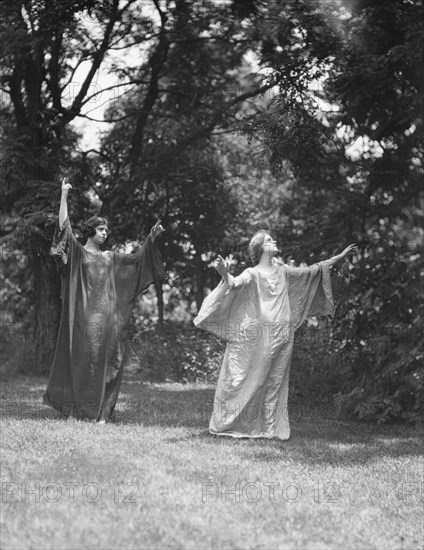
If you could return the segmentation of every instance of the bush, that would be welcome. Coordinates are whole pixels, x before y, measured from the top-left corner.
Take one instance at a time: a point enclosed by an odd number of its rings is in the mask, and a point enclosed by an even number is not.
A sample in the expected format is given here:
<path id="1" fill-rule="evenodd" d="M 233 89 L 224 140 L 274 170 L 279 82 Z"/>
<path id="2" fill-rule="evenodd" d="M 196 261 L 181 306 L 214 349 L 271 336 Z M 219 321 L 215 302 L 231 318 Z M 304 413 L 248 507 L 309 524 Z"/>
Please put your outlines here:
<path id="1" fill-rule="evenodd" d="M 423 421 L 424 383 L 424 373 L 421 365 L 424 355 L 422 332 L 424 313 L 422 305 L 422 271 L 421 254 L 406 251 L 401 257 L 392 246 L 374 250 L 370 255 L 359 260 L 354 278 L 344 292 L 344 299 L 340 301 L 335 319 L 331 349 L 338 355 L 343 366 L 344 381 L 335 395 L 335 402 L 339 412 L 362 419 L 375 421 L 379 423 L 402 420 L 418 423 Z"/>
<path id="2" fill-rule="evenodd" d="M 339 373 L 330 356 L 331 336 L 331 321 L 326 319 L 318 319 L 313 318 L 307 320 L 305 324 L 296 332 L 294 344 L 290 377 L 290 394 L 313 403 L 331 402 L 333 393 L 339 389 L 341 381 Z"/>
<path id="3" fill-rule="evenodd" d="M 20 333 L 8 336 L 2 335 L 0 343 L 0 376 L 5 377 L 12 377 L 21 374 L 41 374 L 34 369 L 35 344 L 32 338 L 25 339 L 21 336 L 27 334 L 23 331 Z"/>
<path id="4" fill-rule="evenodd" d="M 207 382 L 215 382 L 222 362 L 225 345 L 216 337 L 196 328 L 171 322 L 167 322 L 163 328 L 155 327 L 148 328 L 134 337 L 130 347 L 131 351 L 128 360 L 128 367 L 137 369 L 144 379 L 159 382 L 167 381 L 190 382 L 198 381 Z"/>

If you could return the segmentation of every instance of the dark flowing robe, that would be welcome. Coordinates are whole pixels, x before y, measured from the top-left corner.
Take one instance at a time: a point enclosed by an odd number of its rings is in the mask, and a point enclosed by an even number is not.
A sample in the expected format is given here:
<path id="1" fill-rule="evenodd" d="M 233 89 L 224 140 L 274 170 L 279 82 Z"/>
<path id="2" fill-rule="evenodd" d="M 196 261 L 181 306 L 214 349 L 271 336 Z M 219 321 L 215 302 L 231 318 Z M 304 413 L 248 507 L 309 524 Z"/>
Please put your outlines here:
<path id="1" fill-rule="evenodd" d="M 111 417 L 118 397 L 123 371 L 126 345 L 125 335 L 133 304 L 140 293 L 147 289 L 151 283 L 163 281 L 165 273 L 160 253 L 149 235 L 138 252 L 130 254 L 111 252 L 92 252 L 87 250 L 77 241 L 67 218 L 62 228 L 56 227 L 51 252 L 60 270 L 62 288 L 62 311 L 55 352 L 47 389 L 44 399 L 57 410 L 66 415 L 71 415 L 81 419 L 107 420 Z"/>
<path id="2" fill-rule="evenodd" d="M 308 316 L 333 313 L 333 302 L 330 275 L 330 264 L 324 261 L 305 268 L 295 268 L 275 264 L 273 273 L 265 274 L 254 268 L 247 269 L 238 277 L 229 276 L 229 283 L 223 281 L 206 297 L 194 322 L 196 326 L 221 337 L 228 342 L 219 376 L 209 428 L 212 434 L 239 437 L 288 439 L 290 435 L 288 412 L 288 397 L 289 377 L 294 337 L 295 332 Z"/>

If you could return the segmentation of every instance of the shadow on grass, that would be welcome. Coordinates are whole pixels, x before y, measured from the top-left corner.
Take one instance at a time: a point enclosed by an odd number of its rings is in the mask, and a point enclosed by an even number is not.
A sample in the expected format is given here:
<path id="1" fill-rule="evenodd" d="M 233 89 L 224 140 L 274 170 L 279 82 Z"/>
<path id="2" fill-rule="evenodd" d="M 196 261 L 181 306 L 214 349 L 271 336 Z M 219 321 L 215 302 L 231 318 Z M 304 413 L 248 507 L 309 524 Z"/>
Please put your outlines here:
<path id="1" fill-rule="evenodd" d="M 313 407 L 308 404 L 296 402 L 289 404 L 291 438 L 287 441 L 257 439 L 235 439 L 227 437 L 211 436 L 208 431 L 209 420 L 213 410 L 214 387 L 177 384 L 153 384 L 141 383 L 134 375 L 124 380 L 116 411 L 116 421 L 118 425 L 137 425 L 164 429 L 163 441 L 170 444 L 189 440 L 212 446 L 223 445 L 242 450 L 257 460 L 281 462 L 287 456 L 301 463 L 343 466 L 369 462 L 385 457 L 418 456 L 423 455 L 422 429 L 408 425 L 375 425 L 352 420 L 339 419 L 331 411 Z M 47 380 L 40 378 L 22 377 L 3 384 L 1 394 L 2 400 L 0 412 L 2 419 L 39 420 L 62 420 L 63 416 L 44 404 L 42 398 Z M 167 437 L 166 429 L 183 428 L 182 436 Z"/>
<path id="2" fill-rule="evenodd" d="M 186 432 L 179 437 L 165 437 L 165 442 L 175 443 L 193 439 L 210 446 L 223 445 L 249 450 L 249 454 L 253 459 L 281 462 L 286 454 L 302 463 L 342 465 L 365 463 L 384 457 L 421 456 L 424 450 L 422 442 L 422 429 L 407 425 L 390 425 L 380 426 L 347 419 L 338 419 L 334 412 L 297 402 L 289 403 L 289 413 L 291 429 L 291 438 L 287 441 L 257 439 L 238 439 L 210 435 L 208 431 L 209 420 L 213 410 L 214 387 L 193 387 L 193 385 L 171 384 L 150 385 L 127 382 L 123 387 L 123 397 L 127 405 L 117 420 L 127 424 L 135 422 L 147 427 L 184 428 Z"/>

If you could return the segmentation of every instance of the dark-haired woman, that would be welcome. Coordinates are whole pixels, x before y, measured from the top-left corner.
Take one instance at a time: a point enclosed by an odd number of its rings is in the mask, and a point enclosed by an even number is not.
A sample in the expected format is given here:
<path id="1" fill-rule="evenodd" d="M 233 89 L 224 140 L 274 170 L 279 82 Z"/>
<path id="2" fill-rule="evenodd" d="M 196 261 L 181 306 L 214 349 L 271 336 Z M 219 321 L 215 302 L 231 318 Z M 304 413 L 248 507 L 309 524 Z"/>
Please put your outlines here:
<path id="1" fill-rule="evenodd" d="M 212 434 L 236 437 L 288 439 L 291 435 L 287 411 L 289 376 L 294 334 L 308 316 L 333 313 L 333 302 L 329 267 L 357 248 L 351 244 L 339 255 L 308 267 L 295 268 L 284 265 L 274 257 L 278 252 L 275 240 L 264 229 L 255 234 L 248 247 L 254 267 L 246 269 L 237 278 L 230 275 L 225 261 L 220 255 L 214 265 L 223 278 L 217 288 L 207 296 L 194 322 L 197 326 L 220 336 L 228 342 L 217 386 L 209 429 Z"/>
<path id="2" fill-rule="evenodd" d="M 59 213 L 59 223 L 54 236 L 51 252 L 59 266 L 62 282 L 62 312 L 55 353 L 45 397 L 46 401 L 70 419 L 86 419 L 104 422 L 110 419 L 114 410 L 121 384 L 125 346 L 125 333 L 134 301 L 151 283 L 162 281 L 165 276 L 160 254 L 155 245 L 155 240 L 164 230 L 158 221 L 138 253 L 126 254 L 100 250 L 108 235 L 107 219 L 97 217 L 90 218 L 83 226 L 83 233 L 87 239 L 84 246 L 78 242 L 74 235 L 68 218 L 67 199 L 71 186 L 64 178 L 62 185 L 62 192 Z"/>

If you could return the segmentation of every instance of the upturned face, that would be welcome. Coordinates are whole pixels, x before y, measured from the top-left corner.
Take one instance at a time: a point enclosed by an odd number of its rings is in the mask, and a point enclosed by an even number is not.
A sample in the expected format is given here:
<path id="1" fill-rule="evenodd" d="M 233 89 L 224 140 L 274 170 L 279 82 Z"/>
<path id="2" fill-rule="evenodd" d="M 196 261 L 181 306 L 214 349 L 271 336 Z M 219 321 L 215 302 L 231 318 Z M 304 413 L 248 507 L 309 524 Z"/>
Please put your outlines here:
<path id="1" fill-rule="evenodd" d="M 278 252 L 277 244 L 275 240 L 268 234 L 266 234 L 264 239 L 262 247 L 263 252 L 271 256 L 271 257 L 275 256 Z"/>
<path id="2" fill-rule="evenodd" d="M 100 245 L 104 243 L 107 238 L 108 234 L 108 226 L 105 224 L 101 224 L 95 228 L 96 232 L 96 234 L 92 237 L 91 238 L 93 242 L 100 246 Z"/>

